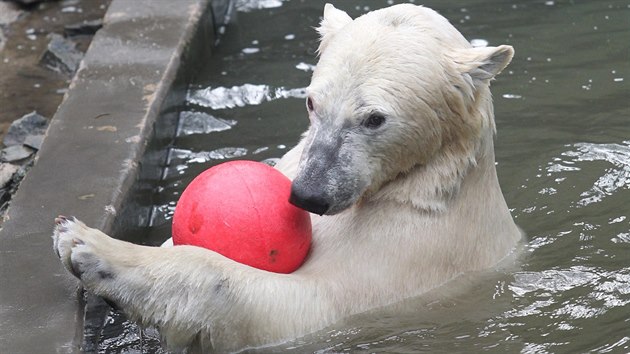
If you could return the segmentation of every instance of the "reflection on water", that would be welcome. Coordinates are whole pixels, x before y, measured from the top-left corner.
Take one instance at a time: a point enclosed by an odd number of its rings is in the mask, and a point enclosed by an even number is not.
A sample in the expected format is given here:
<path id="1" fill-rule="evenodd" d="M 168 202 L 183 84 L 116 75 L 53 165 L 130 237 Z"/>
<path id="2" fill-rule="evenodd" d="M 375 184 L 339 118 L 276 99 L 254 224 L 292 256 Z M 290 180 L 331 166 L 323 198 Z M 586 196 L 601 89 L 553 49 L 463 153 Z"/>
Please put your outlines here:
<path id="1" fill-rule="evenodd" d="M 229 108 L 242 107 L 246 105 L 258 105 L 264 102 L 288 97 L 303 98 L 307 97 L 303 88 L 292 89 L 278 88 L 273 89 L 266 85 L 260 85 L 244 84 L 243 86 L 208 88 L 194 91 L 188 95 L 187 101 L 192 104 L 210 108 L 214 110 Z"/>
<path id="2" fill-rule="evenodd" d="M 175 164 L 174 160 L 180 160 L 180 163 L 187 165 L 194 163 L 205 163 L 214 160 L 222 160 L 238 158 L 246 156 L 248 152 L 246 148 L 234 147 L 225 147 L 209 151 L 194 152 L 189 150 L 179 149 L 171 149 L 171 155 L 172 157 L 171 164 Z M 185 169 L 178 168 L 178 172 Z M 175 165 L 179 167 L 181 165 Z"/>
<path id="3" fill-rule="evenodd" d="M 234 120 L 227 120 L 215 117 L 209 114 L 202 112 L 198 112 L 182 111 L 179 116 L 179 122 L 177 136 L 191 135 L 194 134 L 205 134 L 222 131 L 230 129 L 238 122 Z"/>
<path id="4" fill-rule="evenodd" d="M 235 0 L 235 6 L 238 11 L 247 12 L 254 10 L 266 9 L 267 8 L 274 8 L 282 6 L 282 0 Z"/>
<path id="5" fill-rule="evenodd" d="M 355 317 L 327 329 L 276 348 L 262 350 L 305 352 L 501 352 L 630 352 L 630 128 L 629 79 L 630 5 L 625 1 L 524 1 L 477 0 L 464 2 L 429 0 L 422 3 L 441 12 L 477 46 L 507 44 L 515 46 L 516 58 L 493 84 L 498 132 L 496 142 L 497 166 L 502 188 L 515 219 L 527 236 L 522 257 L 491 272 L 466 276 L 421 298 Z M 279 157 L 296 143 L 307 124 L 303 96 L 316 60 L 317 35 L 312 28 L 319 21 L 324 1 L 238 0 L 238 23 L 230 26 L 215 53 L 196 82 L 191 83 L 180 126 L 180 132 L 160 189 L 151 231 L 162 240 L 170 235 L 170 220 L 180 191 L 193 177 L 214 164 L 236 158 L 263 160 Z M 347 1 L 335 3 L 353 16 L 400 1 L 383 0 Z"/>

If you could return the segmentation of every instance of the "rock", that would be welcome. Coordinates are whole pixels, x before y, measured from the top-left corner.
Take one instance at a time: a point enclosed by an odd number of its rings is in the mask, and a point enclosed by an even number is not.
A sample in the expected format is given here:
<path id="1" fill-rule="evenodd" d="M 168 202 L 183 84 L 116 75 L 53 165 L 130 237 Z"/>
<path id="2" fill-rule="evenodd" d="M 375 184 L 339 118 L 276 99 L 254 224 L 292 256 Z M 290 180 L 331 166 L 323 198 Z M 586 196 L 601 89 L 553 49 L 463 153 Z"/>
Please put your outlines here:
<path id="1" fill-rule="evenodd" d="M 45 52 L 40 60 L 40 64 L 52 70 L 69 75 L 73 75 L 78 68 L 84 54 L 76 49 L 76 43 L 58 34 L 53 33 L 49 35 L 50 41 Z"/>
<path id="2" fill-rule="evenodd" d="M 2 150 L 0 160 L 7 162 L 14 162 L 22 160 L 28 158 L 36 151 L 28 147 L 21 145 L 14 145 L 5 148 Z"/>
<path id="3" fill-rule="evenodd" d="M 77 23 L 64 26 L 64 31 L 65 35 L 69 37 L 73 36 L 82 35 L 94 35 L 103 25 L 103 19 L 98 19 L 90 21 L 84 21 Z"/>
<path id="4" fill-rule="evenodd" d="M 39 151 L 45 135 L 41 134 L 39 135 L 29 135 L 25 138 L 24 143 L 25 146 L 32 148 Z"/>
<path id="5" fill-rule="evenodd" d="M 11 3 L 5 2 L 0 1 L 0 25 L 5 26 L 10 24 L 18 19 L 22 15 L 23 11 L 18 8 L 17 5 Z"/>
<path id="6" fill-rule="evenodd" d="M 21 166 L 14 166 L 17 167 L 16 172 L 13 172 L 9 179 L 0 189 L 0 215 L 3 215 L 7 208 L 13 195 L 15 194 L 20 183 L 25 176 L 28 171 L 33 165 L 33 159 L 32 159 Z M 9 171 L 13 169 L 12 167 L 9 167 Z M 15 165 L 6 164 L 6 165 L 13 166 Z"/>
<path id="7" fill-rule="evenodd" d="M 14 174 L 19 170 L 19 167 L 15 165 L 7 163 L 1 163 L 0 166 L 0 188 L 5 188 L 12 179 Z"/>
<path id="8" fill-rule="evenodd" d="M 28 136 L 32 135 L 36 136 L 45 134 L 47 128 L 49 123 L 47 119 L 34 111 L 14 121 L 9 128 L 8 131 L 3 140 L 3 144 L 6 146 L 10 146 L 23 144 Z"/>

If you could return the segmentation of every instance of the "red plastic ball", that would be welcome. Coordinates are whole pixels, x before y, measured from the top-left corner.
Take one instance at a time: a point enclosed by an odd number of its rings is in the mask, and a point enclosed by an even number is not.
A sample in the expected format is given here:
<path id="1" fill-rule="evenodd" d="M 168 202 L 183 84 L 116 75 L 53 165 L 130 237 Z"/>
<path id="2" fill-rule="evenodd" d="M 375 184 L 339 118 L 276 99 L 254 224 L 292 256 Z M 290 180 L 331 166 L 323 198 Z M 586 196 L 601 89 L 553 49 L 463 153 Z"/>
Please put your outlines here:
<path id="1" fill-rule="evenodd" d="M 232 161 L 215 166 L 203 172 L 192 181 L 183 192 L 176 207 L 173 219 L 173 244 L 178 245 L 191 245 L 203 247 L 219 253 L 235 261 L 268 271 L 280 273 L 291 273 L 302 264 L 310 248 L 312 233 L 311 222 L 309 213 L 288 203 L 291 187 L 291 181 L 280 172 L 265 164 L 252 161 Z"/>

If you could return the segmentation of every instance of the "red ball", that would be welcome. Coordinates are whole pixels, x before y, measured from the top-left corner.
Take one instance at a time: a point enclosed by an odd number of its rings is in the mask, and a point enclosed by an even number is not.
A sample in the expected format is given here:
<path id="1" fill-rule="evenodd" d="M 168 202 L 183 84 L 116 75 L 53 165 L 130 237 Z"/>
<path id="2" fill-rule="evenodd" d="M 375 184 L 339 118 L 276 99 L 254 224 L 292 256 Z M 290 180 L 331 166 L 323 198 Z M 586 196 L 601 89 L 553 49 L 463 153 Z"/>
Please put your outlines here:
<path id="1" fill-rule="evenodd" d="M 178 245 L 194 245 L 210 249 L 238 262 L 269 271 L 281 273 L 291 273 L 302 264 L 309 250 L 312 236 L 311 222 L 309 213 L 288 203 L 291 187 L 291 181 L 279 171 L 265 164 L 252 161 L 232 161 L 215 166 L 203 172 L 190 183 L 181 195 L 175 210 L 173 220 L 173 244 Z"/>

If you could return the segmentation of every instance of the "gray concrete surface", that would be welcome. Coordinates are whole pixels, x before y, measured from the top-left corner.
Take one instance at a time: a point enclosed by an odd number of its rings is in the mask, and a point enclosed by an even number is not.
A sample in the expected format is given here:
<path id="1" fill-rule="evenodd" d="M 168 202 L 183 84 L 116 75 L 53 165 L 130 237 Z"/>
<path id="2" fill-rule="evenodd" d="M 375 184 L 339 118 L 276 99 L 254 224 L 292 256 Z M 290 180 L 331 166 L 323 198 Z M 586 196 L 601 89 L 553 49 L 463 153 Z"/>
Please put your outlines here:
<path id="1" fill-rule="evenodd" d="M 212 22 L 200 21 L 211 10 L 207 0 L 113 0 L 104 19 L 105 26 L 95 36 L 82 63 L 53 119 L 34 166 L 22 183 L 9 209 L 0 234 L 0 353 L 76 353 L 82 351 L 84 306 L 78 283 L 63 269 L 51 248 L 51 235 L 54 217 L 60 214 L 75 215 L 90 225 L 114 234 L 126 225 L 136 222 L 125 206 L 142 171 L 141 166 L 147 159 L 149 146 L 156 135 L 155 126 L 161 124 L 158 119 L 182 90 L 174 87 L 181 72 L 182 55 L 195 52 L 187 50 L 194 38 L 212 38 Z"/>

